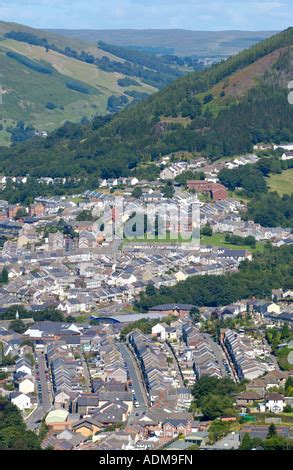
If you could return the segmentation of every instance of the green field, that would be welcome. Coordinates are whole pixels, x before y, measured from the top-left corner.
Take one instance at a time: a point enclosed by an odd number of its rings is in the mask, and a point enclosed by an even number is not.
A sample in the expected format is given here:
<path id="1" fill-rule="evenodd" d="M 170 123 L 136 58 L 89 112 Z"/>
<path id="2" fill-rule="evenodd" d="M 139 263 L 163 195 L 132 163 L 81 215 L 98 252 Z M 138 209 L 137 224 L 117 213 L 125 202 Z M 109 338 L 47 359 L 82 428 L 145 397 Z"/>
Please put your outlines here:
<path id="1" fill-rule="evenodd" d="M 293 190 L 293 168 L 292 168 L 282 172 L 281 174 L 277 174 L 273 175 L 268 178 L 268 187 L 269 185 L 271 191 L 276 191 L 281 197 L 285 194 L 292 194 Z"/>
<path id="2" fill-rule="evenodd" d="M 253 249 L 249 246 L 239 246 L 235 245 L 225 242 L 225 234 L 220 233 L 216 233 L 211 236 L 212 237 L 205 236 L 201 236 L 201 244 L 216 246 L 221 246 L 234 250 L 246 250 L 252 252 L 263 252 L 264 248 L 264 244 L 259 242 L 256 243 L 256 247 L 257 248 Z"/>

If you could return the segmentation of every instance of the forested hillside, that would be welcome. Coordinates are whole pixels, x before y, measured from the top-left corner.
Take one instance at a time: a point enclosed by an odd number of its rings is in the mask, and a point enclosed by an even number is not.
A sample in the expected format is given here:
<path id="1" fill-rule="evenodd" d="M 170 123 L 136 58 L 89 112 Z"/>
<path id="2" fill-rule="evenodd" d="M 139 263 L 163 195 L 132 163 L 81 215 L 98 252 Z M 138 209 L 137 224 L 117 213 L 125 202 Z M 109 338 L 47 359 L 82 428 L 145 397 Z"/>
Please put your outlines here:
<path id="1" fill-rule="evenodd" d="M 7 174 L 31 174 L 35 176 L 92 175 L 107 177 L 126 175 L 142 161 L 156 159 L 161 155 L 180 150 L 185 150 L 202 153 L 214 159 L 224 155 L 228 156 L 250 151 L 254 143 L 262 141 L 272 141 L 276 142 L 293 140 L 293 108 L 287 101 L 287 84 L 290 78 L 291 50 L 293 43 L 293 27 L 270 38 L 233 57 L 202 72 L 196 72 L 180 78 L 167 87 L 135 106 L 119 113 L 106 123 L 97 117 L 93 122 L 83 125 L 67 125 L 51 134 L 46 140 L 37 139 L 1 152 L 0 161 L 0 170 Z"/>

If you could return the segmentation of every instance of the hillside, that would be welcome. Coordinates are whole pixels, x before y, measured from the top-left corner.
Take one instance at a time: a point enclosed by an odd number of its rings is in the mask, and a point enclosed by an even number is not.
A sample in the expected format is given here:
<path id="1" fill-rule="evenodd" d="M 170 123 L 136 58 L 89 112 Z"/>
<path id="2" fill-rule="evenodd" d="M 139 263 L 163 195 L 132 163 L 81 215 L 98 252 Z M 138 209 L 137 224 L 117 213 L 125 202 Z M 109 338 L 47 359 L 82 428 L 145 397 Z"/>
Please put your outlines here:
<path id="1" fill-rule="evenodd" d="M 60 30 L 48 30 L 70 38 L 76 38 L 90 42 L 98 43 L 98 41 L 102 41 L 116 45 L 138 47 L 139 49 L 157 53 L 182 55 L 209 56 L 219 56 L 226 57 L 237 53 L 243 49 L 247 48 L 260 41 L 273 35 L 273 31 L 194 31 L 175 29 L 153 30 L 137 30 L 133 29 L 115 30 L 77 30 L 64 29 Z"/>
<path id="2" fill-rule="evenodd" d="M 75 175 L 97 177 L 111 177 L 129 174 L 140 162 L 155 160 L 160 156 L 181 150 L 202 153 L 213 159 L 251 151 L 253 143 L 264 141 L 272 141 L 276 142 L 293 140 L 293 107 L 287 103 L 287 84 L 290 78 L 291 59 L 290 55 L 293 42 L 293 28 L 290 28 L 202 72 L 196 72 L 180 78 L 162 90 L 130 109 L 126 109 L 114 116 L 109 123 L 100 118 L 84 125 L 68 125 L 54 132 L 46 139 L 36 139 L 32 141 L 1 152 L 0 159 L 0 171 L 6 174 L 31 174 L 37 176 Z"/>
<path id="3" fill-rule="evenodd" d="M 114 111 L 135 100 L 141 99 L 157 90 L 156 83 L 148 84 L 144 78 L 132 74 L 132 70 L 125 69 L 126 73 L 119 72 L 125 61 L 119 57 L 97 47 L 79 40 L 67 38 L 47 32 L 12 23 L 0 22 L 0 53 L 2 96 L 3 101 L 1 107 L 2 129 L 0 129 L 0 144 L 8 144 L 10 136 L 6 130 L 15 127 L 18 120 L 33 126 L 39 131 L 51 131 L 68 120 L 78 122 L 84 118 L 92 118 L 94 115 Z M 80 88 L 73 89 L 68 87 L 68 81 L 80 84 Z M 107 64 L 115 64 L 116 68 L 108 69 L 103 64 L 107 58 Z M 41 43 L 43 37 L 48 42 L 38 46 L 38 39 Z M 112 101 L 116 106 L 111 108 Z M 50 69 L 46 73 L 46 67 Z M 45 66 L 43 71 L 41 65 Z M 110 106 L 108 101 L 110 97 Z"/>

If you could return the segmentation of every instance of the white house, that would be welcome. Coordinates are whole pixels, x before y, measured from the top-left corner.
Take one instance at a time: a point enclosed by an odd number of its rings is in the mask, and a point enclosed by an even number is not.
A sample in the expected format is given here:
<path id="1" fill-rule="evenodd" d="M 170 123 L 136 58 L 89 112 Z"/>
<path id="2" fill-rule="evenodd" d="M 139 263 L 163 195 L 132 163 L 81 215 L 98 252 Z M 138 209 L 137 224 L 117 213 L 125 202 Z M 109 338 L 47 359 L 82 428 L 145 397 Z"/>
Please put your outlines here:
<path id="1" fill-rule="evenodd" d="M 26 394 L 34 393 L 35 389 L 34 381 L 32 377 L 28 376 L 26 377 L 24 377 L 19 384 L 19 392 Z"/>
<path id="2" fill-rule="evenodd" d="M 135 283 L 137 280 L 136 276 L 135 276 L 131 273 L 122 273 L 116 280 L 116 286 L 128 286 Z"/>
<path id="3" fill-rule="evenodd" d="M 166 168 L 160 172 L 160 178 L 164 180 L 173 180 L 178 175 L 178 171 L 177 171 L 172 167 L 168 167 Z"/>
<path id="4" fill-rule="evenodd" d="M 154 336 L 164 341 L 166 340 L 166 330 L 167 324 L 163 323 L 159 323 L 152 327 L 152 336 Z"/>
<path id="5" fill-rule="evenodd" d="M 293 152 L 291 151 L 287 151 L 283 153 L 281 157 L 281 161 L 282 160 L 284 161 L 293 159 Z"/>
<path id="6" fill-rule="evenodd" d="M 283 293 L 283 298 L 290 298 L 292 297 L 293 299 L 293 290 L 289 290 L 291 289 L 287 290 L 284 292 Z"/>
<path id="7" fill-rule="evenodd" d="M 11 402 L 16 405 L 18 409 L 22 411 L 26 409 L 30 409 L 31 407 L 32 406 L 30 397 L 23 393 L 19 392 L 14 392 L 10 394 Z"/>
<path id="8" fill-rule="evenodd" d="M 24 363 L 16 364 L 16 370 L 15 368 L 16 373 L 22 372 L 26 374 L 27 375 L 32 375 L 32 367 L 28 365 L 29 364 L 22 362 Z"/>
<path id="9" fill-rule="evenodd" d="M 139 181 L 136 177 L 133 177 L 129 179 L 129 183 L 132 187 L 133 186 L 137 185 Z"/>
<path id="10" fill-rule="evenodd" d="M 277 148 L 281 148 L 285 150 L 292 151 L 293 149 L 293 143 L 282 143 L 284 144 L 280 144 L 276 145 L 276 143 L 273 147 L 275 151 Z"/>
<path id="11" fill-rule="evenodd" d="M 55 408 L 62 408 L 66 407 L 64 405 L 68 403 L 70 399 L 70 396 L 63 390 L 55 394 L 54 401 Z"/>
<path id="12" fill-rule="evenodd" d="M 157 323 L 152 329 L 152 336 L 154 336 L 162 340 L 162 341 L 171 340 L 176 340 L 177 338 L 177 332 L 175 327 L 171 327 L 164 323 Z"/>
<path id="13" fill-rule="evenodd" d="M 267 306 L 267 312 L 270 313 L 280 314 L 281 311 L 280 306 L 275 303 L 271 303 L 271 304 Z"/>
<path id="14" fill-rule="evenodd" d="M 286 403 L 285 402 L 284 397 L 278 393 L 270 393 L 266 398 L 266 409 L 269 411 L 273 413 L 282 413 Z"/>

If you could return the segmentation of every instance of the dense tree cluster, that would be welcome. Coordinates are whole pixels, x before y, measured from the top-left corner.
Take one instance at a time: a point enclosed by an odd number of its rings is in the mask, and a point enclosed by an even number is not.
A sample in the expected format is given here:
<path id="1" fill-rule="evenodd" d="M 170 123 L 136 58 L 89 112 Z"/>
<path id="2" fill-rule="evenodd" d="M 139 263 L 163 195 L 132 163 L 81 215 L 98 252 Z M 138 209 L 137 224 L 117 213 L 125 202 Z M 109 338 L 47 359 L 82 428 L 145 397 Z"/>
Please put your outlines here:
<path id="1" fill-rule="evenodd" d="M 5 53 L 8 57 L 16 60 L 23 65 L 24 65 L 33 70 L 40 73 L 47 74 L 51 75 L 53 73 L 53 69 L 50 67 L 39 62 L 33 60 L 21 54 L 17 53 L 13 51 L 9 51 Z"/>
<path id="2" fill-rule="evenodd" d="M 256 246 L 256 241 L 254 237 L 252 236 L 243 237 L 231 234 L 226 234 L 225 238 L 225 242 L 227 242 L 227 243 L 239 246 L 250 246 L 251 248 L 255 248 Z"/>
<path id="3" fill-rule="evenodd" d="M 128 102 L 128 98 L 124 95 L 118 96 L 113 95 L 109 96 L 107 103 L 107 108 L 109 112 L 114 113 L 115 113 L 121 110 Z"/>
<path id="4" fill-rule="evenodd" d="M 35 177 L 29 177 L 26 183 L 11 181 L 13 180 L 8 180 L 4 188 L 1 192 L 1 198 L 8 201 L 11 204 L 19 203 L 27 206 L 28 205 L 33 203 L 36 197 L 45 197 L 55 195 L 67 195 L 74 194 L 85 191 L 87 189 L 96 189 L 98 185 L 96 178 L 75 179 L 69 179 L 63 184 L 62 182 L 58 183 L 52 183 L 48 184 L 39 182 Z"/>
<path id="5" fill-rule="evenodd" d="M 26 430 L 26 426 L 17 407 L 5 398 L 0 398 L 0 450 L 40 450 L 40 443 L 38 437 L 34 432 Z"/>
<path id="6" fill-rule="evenodd" d="M 171 67 L 163 61 L 160 57 L 135 49 L 108 44 L 100 40 L 99 44 L 99 48 L 125 60 L 125 62 L 114 61 L 105 56 L 96 60 L 97 66 L 107 71 L 113 71 L 122 73 L 126 75 L 132 75 L 139 77 L 144 82 L 159 88 L 161 88 L 169 83 L 176 78 L 182 76 L 183 73 Z"/>
<path id="7" fill-rule="evenodd" d="M 269 429 L 267 438 L 263 439 L 252 437 L 247 432 L 244 436 L 239 449 L 242 450 L 251 450 L 255 449 L 270 450 L 279 450 L 277 451 L 286 450 L 293 450 L 293 440 L 285 438 L 279 435 L 275 432 L 273 432 L 270 425 L 271 433 Z"/>
<path id="8" fill-rule="evenodd" d="M 125 93 L 125 95 L 131 96 L 133 98 L 132 105 L 147 98 L 149 95 L 149 93 L 136 91 L 137 90 L 126 90 Z"/>
<path id="9" fill-rule="evenodd" d="M 218 175 L 219 181 L 224 185 L 231 191 L 241 188 L 246 196 L 250 197 L 254 195 L 259 193 L 266 192 L 267 188 L 266 182 L 263 176 L 261 171 L 254 166 L 249 164 L 230 170 L 226 169 L 221 170 Z"/>
<path id="10" fill-rule="evenodd" d="M 293 334 L 286 322 L 281 329 L 272 328 L 266 331 L 266 338 L 268 342 L 271 346 L 273 354 L 277 357 L 278 363 L 282 370 L 293 370 L 293 365 L 288 362 L 290 352 L 290 348 L 286 345 L 293 339 Z M 286 396 L 293 396 L 293 388 L 292 379 L 288 380 L 285 385 Z M 281 343 L 284 347 L 279 347 Z"/>
<path id="11" fill-rule="evenodd" d="M 10 140 L 13 144 L 24 142 L 31 139 L 35 136 L 35 132 L 36 130 L 33 126 L 29 125 L 24 125 L 26 124 L 22 121 L 18 121 L 15 127 L 9 127 L 5 130 L 11 134 L 10 139 Z"/>
<path id="12" fill-rule="evenodd" d="M 268 192 L 270 193 L 256 195 L 252 200 L 248 202 L 247 211 L 241 217 L 246 220 L 251 219 L 265 227 L 276 227 L 280 226 L 287 227 L 292 227 L 293 223 L 293 195 L 291 194 L 290 196 L 286 194 L 281 197 L 275 192 Z"/>
<path id="13" fill-rule="evenodd" d="M 35 322 L 41 321 L 45 321 L 62 322 L 70 321 L 72 320 L 68 317 L 65 318 L 62 312 L 54 308 L 48 308 L 44 310 L 36 311 L 30 311 L 20 305 L 10 307 L 5 311 L 0 313 L 0 320 L 15 320 L 16 314 L 18 311 L 19 319 L 21 320 L 29 318 L 33 318 Z"/>
<path id="14" fill-rule="evenodd" d="M 226 416 L 230 416 L 234 414 L 233 407 L 233 396 L 245 388 L 242 385 L 236 384 L 229 378 L 218 379 L 214 377 L 204 376 L 197 381 L 193 388 L 192 393 L 193 394 L 196 407 L 200 409 L 204 418 L 214 420 L 214 419 Z"/>
<path id="15" fill-rule="evenodd" d="M 89 88 L 88 88 L 84 85 L 78 82 L 70 80 L 71 81 L 66 81 L 65 83 L 67 87 L 68 88 L 74 91 L 81 92 L 79 93 L 89 94 L 90 92 Z"/>
<path id="16" fill-rule="evenodd" d="M 80 212 L 79 213 L 76 218 L 77 221 L 91 221 L 93 220 L 93 216 L 91 211 L 89 210 L 84 210 Z"/>
<path id="17" fill-rule="evenodd" d="M 117 80 L 117 84 L 122 87 L 137 86 L 141 86 L 141 84 L 137 81 L 128 77 L 126 77 Z"/>
<path id="18" fill-rule="evenodd" d="M 176 65 L 180 67 L 186 67 L 191 68 L 196 71 L 199 71 L 205 68 L 204 62 L 203 62 L 202 58 L 193 56 L 190 56 L 180 57 L 173 54 L 168 53 L 166 54 L 162 54 L 161 59 L 166 63 L 172 65 Z"/>

